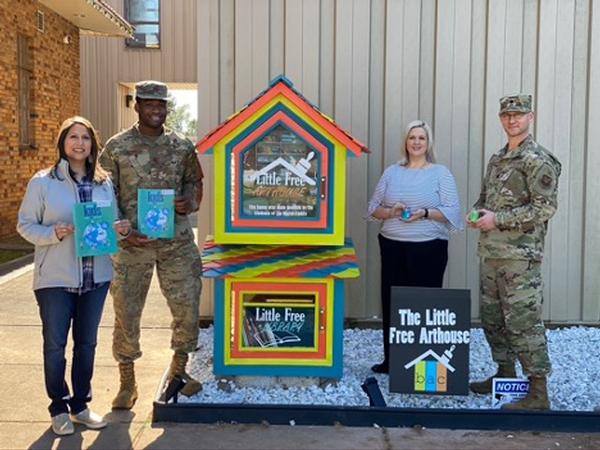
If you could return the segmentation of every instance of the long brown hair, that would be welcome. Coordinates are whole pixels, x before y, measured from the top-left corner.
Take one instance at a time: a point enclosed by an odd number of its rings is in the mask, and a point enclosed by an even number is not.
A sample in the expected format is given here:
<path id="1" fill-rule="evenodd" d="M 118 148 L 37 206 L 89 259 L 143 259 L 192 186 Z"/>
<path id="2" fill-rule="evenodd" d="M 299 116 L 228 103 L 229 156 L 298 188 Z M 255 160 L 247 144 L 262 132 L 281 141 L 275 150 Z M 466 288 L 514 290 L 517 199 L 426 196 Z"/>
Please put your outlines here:
<path id="1" fill-rule="evenodd" d="M 51 172 L 52 176 L 61 179 L 57 170 L 61 160 L 62 159 L 68 160 L 65 150 L 65 140 L 72 126 L 79 124 L 86 128 L 91 138 L 91 151 L 86 161 L 86 177 L 96 183 L 100 184 L 108 179 L 108 173 L 103 169 L 98 161 L 100 146 L 97 132 L 89 120 L 80 116 L 73 116 L 66 119 L 61 125 L 56 143 L 56 147 L 58 151 L 58 159 L 52 167 Z"/>

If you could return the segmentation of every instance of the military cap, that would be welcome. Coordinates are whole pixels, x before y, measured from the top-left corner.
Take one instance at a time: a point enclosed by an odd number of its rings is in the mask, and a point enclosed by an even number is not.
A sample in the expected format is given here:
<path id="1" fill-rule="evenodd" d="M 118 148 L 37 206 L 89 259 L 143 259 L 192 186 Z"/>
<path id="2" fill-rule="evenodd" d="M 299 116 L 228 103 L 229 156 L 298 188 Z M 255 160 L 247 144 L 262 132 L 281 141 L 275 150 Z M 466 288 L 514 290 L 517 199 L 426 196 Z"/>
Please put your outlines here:
<path id="1" fill-rule="evenodd" d="M 135 88 L 135 94 L 136 98 L 145 99 L 156 100 L 160 100 L 167 101 L 167 93 L 168 89 L 166 84 L 158 81 L 148 80 L 136 83 Z"/>
<path id="2" fill-rule="evenodd" d="M 499 115 L 509 112 L 517 112 L 526 113 L 532 111 L 532 96 L 528 94 L 519 94 L 515 95 L 505 96 L 500 99 L 500 108 Z"/>

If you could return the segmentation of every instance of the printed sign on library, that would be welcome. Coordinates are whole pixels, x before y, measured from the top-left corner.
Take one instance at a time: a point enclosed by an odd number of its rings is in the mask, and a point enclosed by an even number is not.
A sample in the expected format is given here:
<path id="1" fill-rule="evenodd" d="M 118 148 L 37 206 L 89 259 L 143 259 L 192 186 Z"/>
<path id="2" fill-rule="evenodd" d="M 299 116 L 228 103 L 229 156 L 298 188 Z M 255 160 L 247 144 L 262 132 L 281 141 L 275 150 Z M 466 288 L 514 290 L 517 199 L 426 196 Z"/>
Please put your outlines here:
<path id="1" fill-rule="evenodd" d="M 245 152 L 242 165 L 243 193 L 241 199 L 242 215 L 247 218 L 308 219 L 319 217 L 318 204 L 319 186 L 317 179 L 320 166 L 320 159 L 317 153 L 293 132 L 280 125 L 275 128 L 253 147 Z"/>

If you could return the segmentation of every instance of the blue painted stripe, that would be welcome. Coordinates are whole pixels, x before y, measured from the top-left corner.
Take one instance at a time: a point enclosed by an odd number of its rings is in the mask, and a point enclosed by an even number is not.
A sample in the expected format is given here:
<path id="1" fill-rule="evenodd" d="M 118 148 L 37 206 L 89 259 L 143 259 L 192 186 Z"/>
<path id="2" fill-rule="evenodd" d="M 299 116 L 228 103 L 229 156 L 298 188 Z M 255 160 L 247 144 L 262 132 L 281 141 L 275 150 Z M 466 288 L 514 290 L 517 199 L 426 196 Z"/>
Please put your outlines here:
<path id="1" fill-rule="evenodd" d="M 428 392 L 437 392 L 437 369 L 438 361 L 426 361 L 426 385 L 425 390 Z"/>
<path id="2" fill-rule="evenodd" d="M 232 186 L 231 179 L 231 155 L 234 147 L 256 129 L 268 120 L 279 111 L 283 112 L 327 148 L 329 156 L 329 165 L 327 185 L 329 189 L 327 201 L 328 215 L 327 228 L 319 230 L 289 230 L 277 228 L 271 229 L 248 227 L 232 227 L 231 196 L 226 195 L 225 210 L 225 232 L 230 233 L 266 233 L 289 234 L 331 234 L 333 227 L 334 195 L 332 195 L 332 190 L 334 186 L 335 176 L 335 151 L 332 143 L 319 133 L 282 103 L 278 103 L 258 119 L 248 128 L 227 145 L 225 151 L 225 192 Z M 261 220 L 258 217 L 253 219 Z"/>

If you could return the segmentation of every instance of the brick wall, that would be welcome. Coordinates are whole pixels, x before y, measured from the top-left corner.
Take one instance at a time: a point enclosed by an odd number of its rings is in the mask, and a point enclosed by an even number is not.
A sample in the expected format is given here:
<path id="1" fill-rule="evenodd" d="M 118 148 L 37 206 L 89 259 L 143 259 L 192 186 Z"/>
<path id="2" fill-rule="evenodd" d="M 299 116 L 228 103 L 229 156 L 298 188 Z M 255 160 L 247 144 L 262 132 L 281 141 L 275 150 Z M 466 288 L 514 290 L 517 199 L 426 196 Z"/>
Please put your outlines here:
<path id="1" fill-rule="evenodd" d="M 60 123 L 68 117 L 80 113 L 79 29 L 35 0 L 0 0 L 0 101 L 0 239 L 16 234 L 15 228 L 18 209 L 28 181 L 35 172 L 54 163 L 56 157 L 55 140 Z M 31 38 L 31 53 L 33 57 L 33 71 L 31 105 L 32 136 L 36 149 L 20 149 L 17 102 L 18 82 L 17 53 L 17 33 L 23 34 Z M 36 10 L 43 11 L 45 19 L 45 29 L 43 33 L 36 29 Z M 71 44 L 63 44 L 63 39 L 68 34 L 71 38 Z"/>

